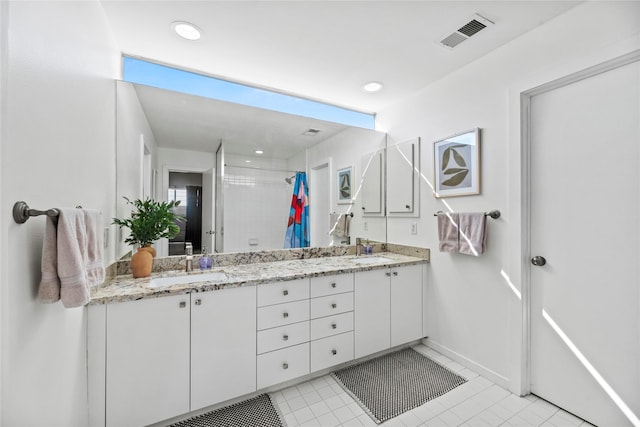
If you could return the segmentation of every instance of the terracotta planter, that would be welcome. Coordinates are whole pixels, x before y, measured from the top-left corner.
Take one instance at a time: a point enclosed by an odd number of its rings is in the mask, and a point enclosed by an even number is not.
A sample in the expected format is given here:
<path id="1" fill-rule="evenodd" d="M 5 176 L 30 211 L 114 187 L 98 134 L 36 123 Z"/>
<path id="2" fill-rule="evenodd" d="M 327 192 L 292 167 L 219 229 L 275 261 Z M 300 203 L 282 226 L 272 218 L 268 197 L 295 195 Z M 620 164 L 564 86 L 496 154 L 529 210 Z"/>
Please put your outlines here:
<path id="1" fill-rule="evenodd" d="M 134 278 L 147 277 L 151 275 L 152 268 L 153 264 L 153 257 L 149 251 L 144 248 L 140 248 L 136 253 L 132 255 L 130 264 L 132 272 Z"/>
<path id="2" fill-rule="evenodd" d="M 141 250 L 145 250 L 151 253 L 152 257 L 154 257 L 155 258 L 157 253 L 155 248 L 154 247 L 149 245 L 150 246 L 146 246 L 139 249 Z"/>

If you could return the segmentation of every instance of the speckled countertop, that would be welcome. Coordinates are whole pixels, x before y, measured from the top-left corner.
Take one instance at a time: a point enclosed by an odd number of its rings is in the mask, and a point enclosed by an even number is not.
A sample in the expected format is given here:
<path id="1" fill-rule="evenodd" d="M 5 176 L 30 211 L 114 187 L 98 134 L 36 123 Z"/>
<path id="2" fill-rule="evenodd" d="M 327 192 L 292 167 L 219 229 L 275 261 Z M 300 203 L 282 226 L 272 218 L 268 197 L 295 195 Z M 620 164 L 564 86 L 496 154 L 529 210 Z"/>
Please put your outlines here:
<path id="1" fill-rule="evenodd" d="M 394 252 L 383 252 L 368 256 L 359 256 L 349 255 L 320 257 L 301 259 L 219 266 L 212 269 L 202 271 L 197 268 L 197 263 L 194 263 L 194 271 L 186 273 L 182 270 L 165 271 L 153 273 L 151 277 L 135 279 L 129 274 L 117 276 L 109 280 L 103 285 L 93 289 L 90 305 L 136 300 L 163 296 L 216 290 L 224 288 L 298 279 L 306 277 L 313 277 L 379 269 L 387 267 L 417 264 L 427 262 L 429 258 L 406 255 Z M 193 278 L 193 282 L 156 288 L 152 287 L 152 280 L 167 277 L 186 277 Z M 199 281 L 199 275 L 222 271 L 226 278 L 208 281 Z"/>

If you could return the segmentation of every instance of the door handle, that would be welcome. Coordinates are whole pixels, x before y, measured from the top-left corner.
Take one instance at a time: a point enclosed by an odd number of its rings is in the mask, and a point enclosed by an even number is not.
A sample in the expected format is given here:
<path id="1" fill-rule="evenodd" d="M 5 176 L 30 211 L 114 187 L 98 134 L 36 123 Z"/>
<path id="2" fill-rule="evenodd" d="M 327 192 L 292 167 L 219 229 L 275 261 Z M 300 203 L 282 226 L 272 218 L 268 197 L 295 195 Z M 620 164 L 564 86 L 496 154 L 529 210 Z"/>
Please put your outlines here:
<path id="1" fill-rule="evenodd" d="M 211 235 L 215 234 L 215 231 L 213 230 L 208 230 L 210 231 L 206 231 L 205 234 L 207 234 Z"/>
<path id="2" fill-rule="evenodd" d="M 546 260 L 544 257 L 540 256 L 535 256 L 531 259 L 531 263 L 536 266 L 543 266 L 546 264 Z"/>

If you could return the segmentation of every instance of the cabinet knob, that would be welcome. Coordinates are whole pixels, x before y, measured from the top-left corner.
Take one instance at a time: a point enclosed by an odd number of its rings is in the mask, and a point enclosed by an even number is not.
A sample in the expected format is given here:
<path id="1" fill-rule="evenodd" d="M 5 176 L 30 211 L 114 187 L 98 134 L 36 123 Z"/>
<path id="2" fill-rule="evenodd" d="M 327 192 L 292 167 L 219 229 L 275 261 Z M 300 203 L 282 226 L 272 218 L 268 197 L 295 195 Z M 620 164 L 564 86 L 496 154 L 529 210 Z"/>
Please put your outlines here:
<path id="1" fill-rule="evenodd" d="M 394 271 L 393 274 L 393 276 L 398 276 L 398 272 L 396 271 Z"/>
<path id="2" fill-rule="evenodd" d="M 186 302 L 184 301 L 180 301 L 179 306 L 181 308 L 185 308 L 186 306 Z"/>
<path id="3" fill-rule="evenodd" d="M 333 309 L 337 308 L 337 304 L 336 303 L 332 303 L 331 306 Z"/>
<path id="4" fill-rule="evenodd" d="M 289 336 L 285 334 L 284 336 L 283 334 L 283 340 L 286 341 L 287 341 L 289 337 L 287 337 Z"/>
<path id="5" fill-rule="evenodd" d="M 288 318 L 289 314 L 286 312 L 284 312 L 283 315 L 284 318 Z"/>
<path id="6" fill-rule="evenodd" d="M 331 325 L 332 329 L 337 329 L 337 325 L 336 323 L 332 323 Z"/>
<path id="7" fill-rule="evenodd" d="M 407 209 L 410 209 L 410 205 L 405 205 L 406 210 Z"/>
<path id="8" fill-rule="evenodd" d="M 335 287 L 337 286 L 335 282 L 333 282 L 332 284 L 331 282 L 331 287 L 333 288 L 337 288 Z"/>
<path id="9" fill-rule="evenodd" d="M 387 272 L 385 273 L 387 277 L 390 277 L 391 275 L 391 273 L 389 272 Z"/>
<path id="10" fill-rule="evenodd" d="M 288 290 L 283 290 L 283 295 L 286 296 L 289 294 Z"/>
<path id="11" fill-rule="evenodd" d="M 336 355 L 337 354 L 337 350 L 335 349 L 332 350 L 332 355 Z"/>
<path id="12" fill-rule="evenodd" d="M 195 301 L 195 305 L 199 305 L 198 306 L 202 304 L 202 300 L 200 299 L 196 299 Z"/>
<path id="13" fill-rule="evenodd" d="M 283 363 L 282 367 L 284 370 L 288 369 L 288 365 L 287 363 Z"/>

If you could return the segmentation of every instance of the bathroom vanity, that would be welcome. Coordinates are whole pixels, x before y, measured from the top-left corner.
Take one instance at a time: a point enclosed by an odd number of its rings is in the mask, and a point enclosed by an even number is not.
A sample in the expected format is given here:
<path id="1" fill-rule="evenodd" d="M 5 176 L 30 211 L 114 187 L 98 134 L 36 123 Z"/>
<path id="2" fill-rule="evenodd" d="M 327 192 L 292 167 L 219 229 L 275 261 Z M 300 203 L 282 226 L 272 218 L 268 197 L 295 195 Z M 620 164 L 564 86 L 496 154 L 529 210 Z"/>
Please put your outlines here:
<path id="1" fill-rule="evenodd" d="M 423 338 L 426 258 L 387 252 L 370 256 L 336 256 L 222 266 L 206 272 L 163 272 L 141 279 L 119 276 L 94 291 L 88 310 L 88 343 L 90 424 L 98 426 L 135 426 L 151 424 L 263 390 L 271 390 L 329 372 L 361 358 Z"/>

